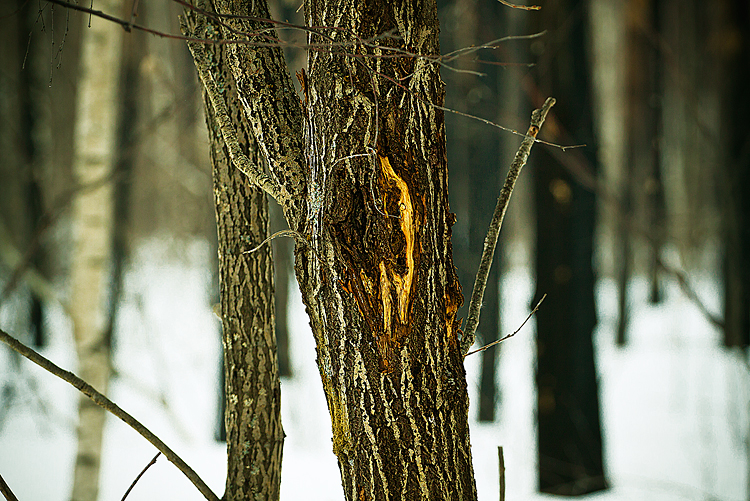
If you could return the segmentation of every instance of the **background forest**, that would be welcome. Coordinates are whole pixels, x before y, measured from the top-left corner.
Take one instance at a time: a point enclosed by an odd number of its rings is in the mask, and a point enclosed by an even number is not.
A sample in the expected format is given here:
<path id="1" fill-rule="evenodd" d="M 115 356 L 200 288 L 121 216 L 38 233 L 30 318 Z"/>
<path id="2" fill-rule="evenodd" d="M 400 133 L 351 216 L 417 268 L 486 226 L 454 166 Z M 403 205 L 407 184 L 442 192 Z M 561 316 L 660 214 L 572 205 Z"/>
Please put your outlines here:
<path id="1" fill-rule="evenodd" d="M 750 193 L 750 96 L 750 7 L 743 1 L 648 0 L 542 1 L 540 10 L 513 9 L 494 0 L 438 1 L 446 94 L 446 121 L 454 254 L 466 307 L 497 195 L 519 142 L 531 111 L 550 95 L 558 99 L 539 138 L 571 149 L 537 144 L 515 190 L 488 283 L 476 349 L 516 330 L 542 295 L 549 295 L 518 335 L 493 348 L 467 357 L 474 462 L 479 500 L 498 498 L 498 445 L 504 449 L 508 500 L 570 495 L 613 500 L 750 500 Z M 138 33 L 44 1 L 0 3 L 0 327 L 90 382 L 157 432 L 219 493 L 226 474 L 222 386 L 216 231 L 208 140 L 196 68 L 184 41 Z M 76 390 L 0 347 L 0 474 L 21 500 L 97 499 L 96 477 L 99 499 L 119 499 L 156 451 L 114 417 L 89 427 Z M 281 499 L 343 500 L 338 469 L 331 448 L 331 426 L 315 361 L 314 343 L 291 269 L 292 241 L 280 238 L 272 242 L 275 263 L 277 336 L 285 434 Z M 173 466 L 161 459 L 143 477 L 128 499 L 202 499 Z M 159 0 L 138 4 L 137 23 L 163 33 L 179 34 L 179 2 Z M 304 33 L 284 28 L 285 52 L 291 70 L 305 68 Z M 274 18 L 303 24 L 299 0 L 268 1 Z M 92 340 L 73 334 L 76 315 L 88 316 L 102 336 Z M 132 3 L 107 0 L 93 6 L 127 21 Z M 112 68 L 107 80 L 98 83 L 86 78 L 88 63 Z M 107 156 L 108 171 L 86 172 L 86 157 Z M 87 36 L 103 26 L 118 33 L 109 46 L 94 47 L 104 37 Z M 279 210 L 272 206 L 272 232 L 286 227 Z M 74 234 L 90 231 L 91 241 L 76 247 Z M 99 428 L 99 438 L 80 432 Z"/>

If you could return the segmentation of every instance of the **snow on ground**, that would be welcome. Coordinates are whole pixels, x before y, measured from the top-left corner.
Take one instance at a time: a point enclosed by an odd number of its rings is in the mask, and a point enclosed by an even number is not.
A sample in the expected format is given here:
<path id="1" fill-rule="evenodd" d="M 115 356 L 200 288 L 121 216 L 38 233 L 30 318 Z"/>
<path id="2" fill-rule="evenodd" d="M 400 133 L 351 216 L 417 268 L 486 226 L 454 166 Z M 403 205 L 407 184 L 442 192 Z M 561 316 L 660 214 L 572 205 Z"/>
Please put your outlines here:
<path id="1" fill-rule="evenodd" d="M 631 285 L 632 317 L 628 348 L 618 349 L 613 343 L 616 318 L 616 285 L 602 280 L 598 292 L 600 318 L 596 335 L 607 473 L 613 489 L 587 498 L 610 501 L 639 500 L 713 500 L 736 501 L 747 499 L 750 376 L 741 354 L 719 348 L 719 334 L 671 282 L 667 287 L 667 302 L 654 308 L 646 304 L 646 282 L 635 279 Z M 213 440 L 217 404 L 219 323 L 210 310 L 209 246 L 199 242 L 183 246 L 153 239 L 139 250 L 125 278 L 124 303 L 119 320 L 114 365 L 117 372 L 108 391 L 112 399 L 149 427 L 189 463 L 221 496 L 225 475 L 225 447 Z M 76 390 L 25 361 L 18 367 L 8 349 L 0 349 L 0 386 L 14 391 L 0 395 L 0 473 L 21 501 L 67 501 L 75 452 Z M 281 496 L 283 500 L 339 501 L 343 499 L 337 465 L 331 450 L 330 423 L 314 359 L 312 335 L 298 295 L 293 295 L 290 311 L 294 378 L 282 379 L 283 421 L 286 433 Z M 472 441 L 479 500 L 488 501 L 498 499 L 497 446 L 504 446 L 508 501 L 553 498 L 536 493 L 534 407 L 534 323 L 532 319 L 517 336 L 501 345 L 498 379 L 501 395 L 499 418 L 494 424 L 479 424 L 472 420 Z M 119 500 L 134 478 L 156 453 L 152 446 L 116 418 L 107 419 L 100 500 Z M 170 462 L 161 457 L 138 483 L 128 500 L 198 500 L 203 498 Z M 525 269 L 506 274 L 503 284 L 502 323 L 504 333 L 515 331 L 527 314 L 533 285 Z M 46 320 L 54 337 L 43 353 L 64 368 L 76 369 L 70 325 L 61 311 L 50 311 Z M 702 277 L 700 294 L 713 311 L 719 311 L 720 293 L 710 277 Z M 467 367 L 472 398 L 478 389 L 478 357 L 468 358 Z"/>

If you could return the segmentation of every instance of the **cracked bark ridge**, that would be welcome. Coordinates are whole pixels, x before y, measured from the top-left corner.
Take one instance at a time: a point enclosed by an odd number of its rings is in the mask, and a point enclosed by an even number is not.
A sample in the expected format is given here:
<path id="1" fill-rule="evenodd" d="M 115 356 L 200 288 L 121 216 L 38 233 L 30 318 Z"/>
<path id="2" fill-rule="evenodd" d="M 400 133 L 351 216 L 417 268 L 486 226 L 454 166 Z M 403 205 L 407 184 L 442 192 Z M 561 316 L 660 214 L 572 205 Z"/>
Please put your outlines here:
<path id="1" fill-rule="evenodd" d="M 280 201 L 290 228 L 301 232 L 306 221 L 306 178 L 302 128 L 303 120 L 300 101 L 295 92 L 281 47 L 255 46 L 248 44 L 228 44 L 228 53 L 231 60 L 231 68 L 239 90 L 238 97 L 261 151 L 267 160 L 270 172 L 277 180 L 284 192 L 284 201 Z M 224 18 L 221 33 L 223 38 L 243 40 L 267 45 L 278 40 L 275 30 L 271 25 L 250 19 Z M 216 0 L 216 8 L 219 13 L 268 19 L 270 16 L 266 0 Z"/>
<path id="2" fill-rule="evenodd" d="M 221 308 L 225 365 L 227 442 L 228 450 L 228 471 L 225 500 L 278 500 L 279 493 L 282 453 L 284 435 L 280 413 L 280 390 L 274 329 L 273 270 L 270 247 L 266 246 L 253 253 L 244 253 L 256 243 L 263 241 L 268 233 L 268 207 L 264 192 L 250 185 L 247 179 L 230 161 L 226 144 L 219 130 L 213 107 L 204 93 L 204 104 L 210 140 L 219 245 Z M 239 103 L 236 84 L 230 66 L 226 45 L 206 46 L 213 53 L 215 64 L 213 71 L 221 83 L 224 99 L 244 154 L 253 162 L 262 163 L 258 146 Z"/>
<path id="3" fill-rule="evenodd" d="M 435 2 L 333 1 L 306 2 L 307 25 L 340 28 L 309 36 L 312 44 L 343 42 L 325 50 L 309 51 L 309 74 L 305 81 L 305 146 L 308 168 L 309 241 L 317 256 L 299 251 L 296 270 L 316 340 L 318 364 L 332 420 L 334 452 L 338 461 L 347 500 L 420 499 L 476 499 L 468 429 L 468 396 L 455 314 L 463 300 L 451 257 L 450 229 L 455 217 L 449 212 L 443 113 L 426 103 L 442 105 L 444 92 L 437 67 L 425 57 L 382 58 L 392 47 L 425 56 L 439 55 L 437 15 Z M 364 38 L 376 46 L 356 45 Z"/>

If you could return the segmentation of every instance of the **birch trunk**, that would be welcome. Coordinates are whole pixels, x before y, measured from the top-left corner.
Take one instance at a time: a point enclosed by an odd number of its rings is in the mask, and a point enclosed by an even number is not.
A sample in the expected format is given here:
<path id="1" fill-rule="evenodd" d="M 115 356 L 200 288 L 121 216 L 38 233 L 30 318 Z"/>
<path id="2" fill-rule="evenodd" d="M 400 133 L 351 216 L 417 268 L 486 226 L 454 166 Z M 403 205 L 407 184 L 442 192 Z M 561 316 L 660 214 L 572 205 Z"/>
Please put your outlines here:
<path id="1" fill-rule="evenodd" d="M 106 392 L 109 375 L 109 347 L 105 336 L 106 318 L 105 301 L 106 283 L 111 251 L 112 183 L 104 183 L 92 189 L 82 189 L 73 204 L 74 246 L 71 268 L 71 311 L 79 363 L 79 376 L 101 392 Z M 75 150 L 74 173 L 76 182 L 82 185 L 97 183 L 111 175 L 114 159 L 113 153 L 116 127 L 117 97 L 121 43 L 121 28 L 104 20 L 92 19 L 90 28 L 83 30 L 82 50 L 74 146 Z M 78 448 L 75 467 L 72 500 L 95 500 L 97 496 L 105 411 L 82 394 L 79 403 Z M 109 0 L 97 6 L 107 12 L 119 13 L 120 1 Z"/>

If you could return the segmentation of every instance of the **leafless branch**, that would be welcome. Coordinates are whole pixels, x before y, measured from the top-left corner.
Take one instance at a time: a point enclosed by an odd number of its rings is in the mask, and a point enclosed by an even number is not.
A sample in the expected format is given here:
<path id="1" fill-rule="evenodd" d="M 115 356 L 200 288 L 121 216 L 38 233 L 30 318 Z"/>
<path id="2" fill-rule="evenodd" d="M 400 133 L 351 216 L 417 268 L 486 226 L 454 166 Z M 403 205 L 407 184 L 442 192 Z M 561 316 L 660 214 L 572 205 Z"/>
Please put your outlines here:
<path id="1" fill-rule="evenodd" d="M 467 354 L 475 339 L 475 333 L 478 325 L 483 296 L 492 262 L 497 241 L 502 224 L 513 189 L 521 170 L 525 164 L 541 127 L 550 109 L 555 103 L 555 99 L 549 96 L 541 108 L 533 111 L 529 129 L 517 152 L 508 172 L 505 183 L 501 190 L 491 222 L 484 243 L 482 256 L 474 285 L 470 302 L 466 329 L 461 341 L 461 353 Z"/>
<path id="2" fill-rule="evenodd" d="M 482 352 L 512 337 L 516 335 L 524 326 L 539 308 L 541 304 L 544 300 L 548 294 L 545 293 L 532 310 L 521 325 L 513 332 L 507 335 L 500 339 L 490 343 L 478 349 L 472 351 L 466 354 L 465 357 L 475 353 Z"/>
<path id="3" fill-rule="evenodd" d="M 298 242 L 304 245 L 308 245 L 308 242 L 305 236 L 301 233 L 290 229 L 287 229 L 276 232 L 251 249 L 243 252 L 243 254 L 250 254 L 255 252 L 262 248 L 265 244 L 277 238 L 284 237 L 292 237 Z"/>
<path id="4" fill-rule="evenodd" d="M 499 476 L 499 501 L 505 501 L 505 467 L 504 460 L 503 447 L 498 445 L 498 454 Z"/>
<path id="5" fill-rule="evenodd" d="M 541 6 L 536 5 L 528 6 L 510 3 L 505 0 L 497 0 L 502 4 L 512 8 L 526 10 L 540 10 Z"/>
<path id="6" fill-rule="evenodd" d="M 125 501 L 125 500 L 136 484 L 139 480 L 151 466 L 155 464 L 157 459 L 161 454 L 161 452 L 157 452 L 157 453 L 147 465 L 143 469 L 137 476 L 133 481 L 121 499 L 121 501 Z"/>
<path id="7" fill-rule="evenodd" d="M 219 499 L 190 466 L 175 453 L 154 434 L 132 416 L 87 383 L 79 378 L 74 374 L 61 368 L 32 349 L 28 347 L 0 328 L 0 340 L 18 353 L 54 375 L 69 383 L 88 397 L 95 403 L 120 419 L 136 431 L 153 445 L 189 479 L 204 496 L 208 501 L 219 501 Z"/>
<path id="8" fill-rule="evenodd" d="M 251 183 L 271 196 L 284 208 L 290 205 L 290 195 L 270 176 L 263 171 L 259 164 L 253 162 L 242 152 L 234 125 L 229 115 L 224 98 L 217 84 L 216 79 L 211 70 L 211 61 L 205 45 L 195 41 L 188 41 L 188 45 L 191 52 L 200 77 L 216 115 L 216 120 L 228 149 L 233 164 L 248 177 Z M 183 32 L 190 35 L 188 40 L 195 40 L 194 36 L 199 29 L 201 25 L 194 26 L 183 16 L 181 23 Z"/>
<path id="9" fill-rule="evenodd" d="M 1 492 L 7 501 L 18 501 L 17 497 L 13 493 L 10 488 L 0 475 L 0 494 Z"/>
<path id="10" fill-rule="evenodd" d="M 657 266 L 667 273 L 673 276 L 677 281 L 681 289 L 685 295 L 699 310 L 710 323 L 724 332 L 725 326 L 724 320 L 713 314 L 705 304 L 699 297 L 691 285 L 687 275 L 683 270 L 673 267 L 665 263 L 657 253 L 656 260 Z"/>

